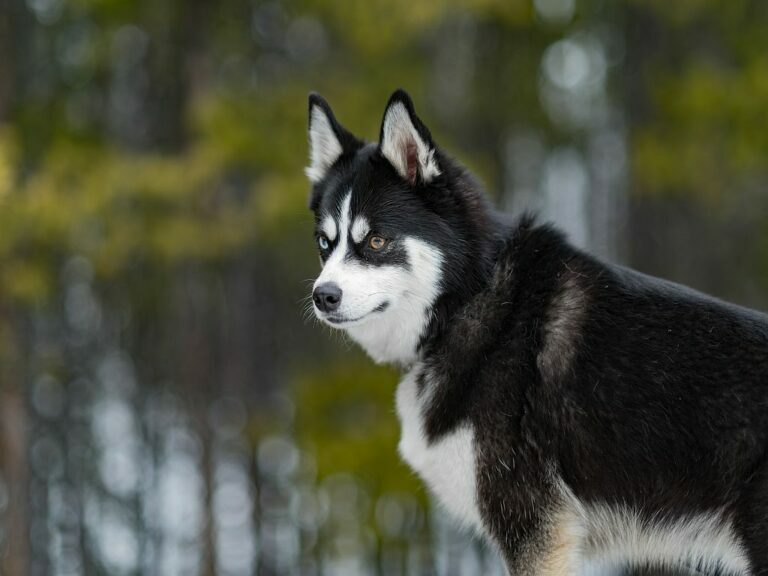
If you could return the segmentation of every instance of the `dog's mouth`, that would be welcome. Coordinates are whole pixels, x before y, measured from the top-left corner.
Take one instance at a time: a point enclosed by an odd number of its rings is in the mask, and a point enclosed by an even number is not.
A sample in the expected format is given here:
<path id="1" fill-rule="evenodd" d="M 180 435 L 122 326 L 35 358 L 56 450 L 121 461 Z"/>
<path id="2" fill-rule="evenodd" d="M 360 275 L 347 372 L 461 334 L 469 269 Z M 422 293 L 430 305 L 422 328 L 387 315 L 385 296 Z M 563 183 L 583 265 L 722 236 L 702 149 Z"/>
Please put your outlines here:
<path id="1" fill-rule="evenodd" d="M 351 318 L 345 316 L 334 314 L 323 316 L 323 319 L 329 323 L 338 326 L 347 325 L 359 322 L 377 313 L 384 312 L 389 306 L 389 302 L 385 301 L 370 311 L 360 316 Z"/>

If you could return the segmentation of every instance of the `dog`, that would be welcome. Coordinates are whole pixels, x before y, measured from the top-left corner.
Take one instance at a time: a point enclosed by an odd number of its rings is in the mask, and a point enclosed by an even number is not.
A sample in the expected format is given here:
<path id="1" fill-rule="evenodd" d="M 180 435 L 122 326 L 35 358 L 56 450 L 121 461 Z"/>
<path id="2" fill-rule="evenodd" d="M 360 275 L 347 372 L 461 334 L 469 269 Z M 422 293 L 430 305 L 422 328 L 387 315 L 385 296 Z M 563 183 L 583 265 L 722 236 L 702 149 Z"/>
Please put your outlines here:
<path id="1" fill-rule="evenodd" d="M 314 312 L 323 323 L 345 332 L 377 363 L 394 364 L 403 372 L 395 397 L 402 430 L 398 451 L 453 517 L 488 540 L 500 553 L 510 574 L 537 576 L 578 574 L 586 562 L 609 569 L 656 567 L 727 574 L 768 575 L 768 316 L 598 259 L 571 245 L 559 231 L 527 214 L 512 220 L 493 210 L 471 173 L 437 146 L 406 92 L 398 89 L 386 104 L 378 142 L 364 142 L 342 126 L 322 96 L 309 95 L 309 181 L 322 269 L 313 286 Z"/>

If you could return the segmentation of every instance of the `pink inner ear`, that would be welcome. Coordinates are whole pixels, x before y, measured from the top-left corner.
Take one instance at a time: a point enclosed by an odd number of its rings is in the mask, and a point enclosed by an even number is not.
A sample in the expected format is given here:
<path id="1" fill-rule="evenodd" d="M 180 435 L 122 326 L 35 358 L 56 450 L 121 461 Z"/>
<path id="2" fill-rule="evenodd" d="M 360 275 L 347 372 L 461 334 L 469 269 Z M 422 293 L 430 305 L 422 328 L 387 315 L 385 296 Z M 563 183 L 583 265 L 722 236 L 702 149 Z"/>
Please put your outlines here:
<path id="1" fill-rule="evenodd" d="M 415 184 L 418 174 L 418 149 L 416 143 L 411 139 L 407 139 L 405 143 L 405 150 L 404 148 L 406 162 L 407 178 L 412 185 Z"/>

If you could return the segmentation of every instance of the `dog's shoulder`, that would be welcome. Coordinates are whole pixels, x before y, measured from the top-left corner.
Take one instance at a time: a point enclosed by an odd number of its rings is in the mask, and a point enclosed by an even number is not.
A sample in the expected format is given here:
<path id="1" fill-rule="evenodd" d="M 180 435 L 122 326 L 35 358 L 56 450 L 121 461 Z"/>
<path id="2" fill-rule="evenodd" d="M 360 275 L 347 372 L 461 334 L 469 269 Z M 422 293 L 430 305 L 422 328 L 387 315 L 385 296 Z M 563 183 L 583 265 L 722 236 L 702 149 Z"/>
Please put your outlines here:
<path id="1" fill-rule="evenodd" d="M 478 364 L 486 364 L 489 356 L 505 348 L 521 346 L 532 351 L 553 345 L 567 347 L 566 335 L 575 331 L 587 310 L 595 284 L 605 275 L 610 274 L 609 268 L 571 245 L 559 231 L 550 225 L 540 224 L 531 215 L 524 215 L 499 241 L 493 270 L 486 286 L 453 315 L 440 336 L 429 347 L 428 354 L 433 360 L 428 364 L 449 367 L 455 374 L 475 370 Z"/>

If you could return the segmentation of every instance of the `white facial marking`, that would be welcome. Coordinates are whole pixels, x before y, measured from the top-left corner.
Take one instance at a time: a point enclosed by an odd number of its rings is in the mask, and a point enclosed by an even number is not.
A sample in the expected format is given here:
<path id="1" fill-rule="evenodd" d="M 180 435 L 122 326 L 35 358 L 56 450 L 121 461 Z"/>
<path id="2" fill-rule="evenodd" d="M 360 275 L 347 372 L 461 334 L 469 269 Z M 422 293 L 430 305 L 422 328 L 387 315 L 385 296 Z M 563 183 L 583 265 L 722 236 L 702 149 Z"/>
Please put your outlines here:
<path id="1" fill-rule="evenodd" d="M 344 248 L 342 256 L 346 254 L 347 244 L 348 244 L 347 239 L 350 225 L 351 213 L 351 190 L 343 199 L 340 209 L 340 215 L 338 227 L 341 235 L 341 242 L 339 248 Z"/>
<path id="2" fill-rule="evenodd" d="M 361 215 L 356 217 L 351 229 L 352 240 L 356 243 L 360 243 L 366 236 L 370 230 L 370 226 L 366 217 Z"/>
<path id="3" fill-rule="evenodd" d="M 323 179 L 329 169 L 343 153 L 342 147 L 334 131 L 329 119 L 318 105 L 312 107 L 310 123 L 309 138 L 310 165 L 305 169 L 305 173 L 312 183 L 316 183 Z"/>
<path id="4" fill-rule="evenodd" d="M 442 274 L 443 256 L 437 248 L 417 238 L 409 237 L 397 239 L 406 253 L 408 264 L 368 265 L 354 258 L 348 258 L 350 236 L 357 232 L 351 224 L 351 192 L 343 198 L 336 227 L 338 240 L 314 285 L 316 287 L 326 282 L 335 282 L 342 291 L 341 304 L 329 315 L 316 310 L 317 317 L 332 326 L 344 329 L 376 362 L 408 365 L 416 359 L 419 342 L 430 321 L 431 308 L 439 293 Z"/>
<path id="5" fill-rule="evenodd" d="M 390 304 L 385 312 L 373 315 L 368 322 L 352 325 L 346 328 L 349 335 L 378 363 L 392 363 L 408 365 L 416 360 L 419 342 L 431 319 L 431 310 L 440 290 L 443 256 L 437 248 L 417 238 L 409 237 L 402 240 L 409 264 L 409 268 L 399 265 L 365 268 L 363 273 L 368 290 Z"/>
<path id="6" fill-rule="evenodd" d="M 327 215 L 322 221 L 320 227 L 320 231 L 331 241 L 335 241 L 337 234 L 336 222 L 331 215 Z"/>
<path id="7" fill-rule="evenodd" d="M 410 146 L 415 145 L 417 150 L 418 166 L 419 173 L 424 181 L 428 182 L 441 173 L 434 156 L 434 152 L 421 137 L 412 122 L 405 106 L 400 102 L 396 102 L 389 107 L 384 120 L 382 142 L 382 152 L 403 178 L 409 179 L 407 152 Z"/>
<path id="8" fill-rule="evenodd" d="M 418 393 L 417 378 L 421 367 L 417 364 L 404 378 L 398 386 L 396 397 L 396 404 L 398 416 L 401 422 L 401 437 L 398 447 L 401 456 L 419 475 L 426 483 L 442 505 L 458 520 L 464 525 L 480 532 L 482 528 L 481 516 L 477 504 L 476 481 L 476 468 L 474 442 L 474 431 L 470 425 L 464 426 L 449 434 L 432 444 L 428 442 L 423 427 L 423 412 L 425 404 L 429 402 L 430 392 L 427 388 L 420 397 Z"/>
<path id="9" fill-rule="evenodd" d="M 338 226 L 331 216 L 327 216 L 323 221 L 322 231 L 326 232 L 330 227 L 334 234 L 333 240 L 339 235 L 339 241 L 324 265 L 322 272 L 315 282 L 314 287 L 326 282 L 334 282 L 342 288 L 342 307 L 344 298 L 345 286 L 349 280 L 349 265 L 345 258 L 348 248 L 348 235 L 350 215 L 351 193 L 349 191 L 341 202 Z"/>

